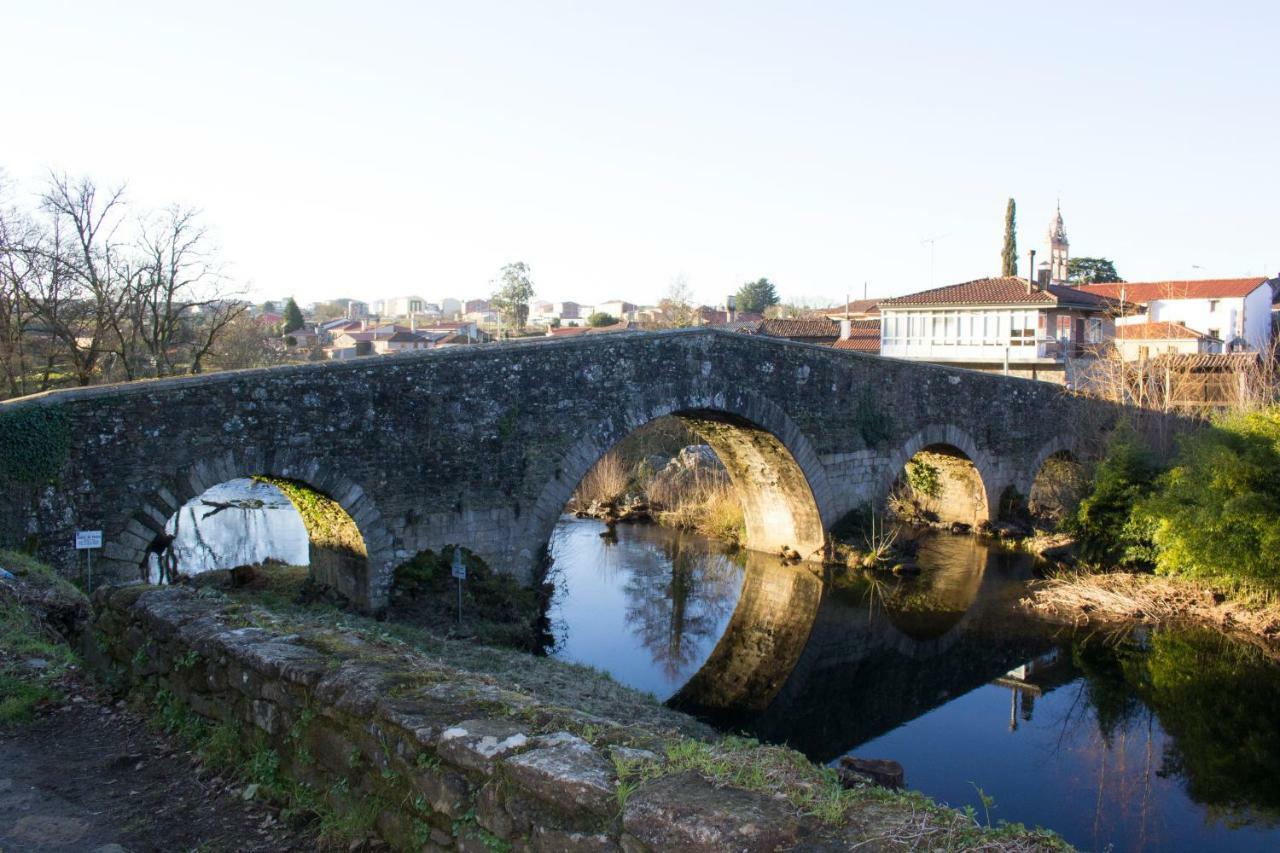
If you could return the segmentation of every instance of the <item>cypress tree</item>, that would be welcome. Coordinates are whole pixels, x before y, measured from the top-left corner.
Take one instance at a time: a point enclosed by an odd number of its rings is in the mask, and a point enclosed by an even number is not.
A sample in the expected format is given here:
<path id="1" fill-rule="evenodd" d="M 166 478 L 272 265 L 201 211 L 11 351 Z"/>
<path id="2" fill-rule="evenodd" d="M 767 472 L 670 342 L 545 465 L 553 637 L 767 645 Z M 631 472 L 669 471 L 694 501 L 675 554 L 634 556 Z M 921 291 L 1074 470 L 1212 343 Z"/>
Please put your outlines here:
<path id="1" fill-rule="evenodd" d="M 302 314 L 294 299 L 290 297 L 285 306 L 283 316 L 283 325 L 282 332 L 286 334 L 301 329 L 305 322 Z"/>
<path id="2" fill-rule="evenodd" d="M 1010 197 L 1007 204 L 1005 219 L 1004 243 L 1002 253 L 1002 276 L 1017 276 L 1018 259 L 1016 241 L 1016 205 L 1014 199 Z"/>

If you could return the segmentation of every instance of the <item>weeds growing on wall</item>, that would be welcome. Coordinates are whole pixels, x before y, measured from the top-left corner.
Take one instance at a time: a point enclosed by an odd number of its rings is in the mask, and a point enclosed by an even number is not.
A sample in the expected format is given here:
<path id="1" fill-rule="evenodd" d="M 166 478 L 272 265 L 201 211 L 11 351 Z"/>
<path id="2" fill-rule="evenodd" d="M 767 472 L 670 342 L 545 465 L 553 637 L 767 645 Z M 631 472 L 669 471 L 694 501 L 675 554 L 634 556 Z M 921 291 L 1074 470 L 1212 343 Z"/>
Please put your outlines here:
<path id="1" fill-rule="evenodd" d="M 0 725 L 29 721 L 39 705 L 57 701 L 61 694 L 57 683 L 78 658 L 49 619 L 51 614 L 43 608 L 78 609 L 87 606 L 83 595 L 48 567 L 25 555 L 10 551 L 0 551 L 0 566 L 15 576 L 15 581 L 0 581 Z"/>

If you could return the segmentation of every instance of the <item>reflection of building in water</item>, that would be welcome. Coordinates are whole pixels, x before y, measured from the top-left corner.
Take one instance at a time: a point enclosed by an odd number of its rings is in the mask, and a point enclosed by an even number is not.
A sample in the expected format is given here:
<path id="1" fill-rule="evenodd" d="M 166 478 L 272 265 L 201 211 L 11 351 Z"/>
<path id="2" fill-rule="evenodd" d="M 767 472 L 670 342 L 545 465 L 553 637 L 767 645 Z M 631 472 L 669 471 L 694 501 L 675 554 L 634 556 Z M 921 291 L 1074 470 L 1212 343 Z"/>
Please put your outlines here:
<path id="1" fill-rule="evenodd" d="M 1036 698 L 1074 679 L 1076 673 L 1057 647 L 1037 656 L 1010 670 L 1003 676 L 993 680 L 992 685 L 1009 688 L 1011 697 L 1009 731 L 1017 731 L 1020 705 L 1022 720 L 1028 722 L 1032 720 Z"/>

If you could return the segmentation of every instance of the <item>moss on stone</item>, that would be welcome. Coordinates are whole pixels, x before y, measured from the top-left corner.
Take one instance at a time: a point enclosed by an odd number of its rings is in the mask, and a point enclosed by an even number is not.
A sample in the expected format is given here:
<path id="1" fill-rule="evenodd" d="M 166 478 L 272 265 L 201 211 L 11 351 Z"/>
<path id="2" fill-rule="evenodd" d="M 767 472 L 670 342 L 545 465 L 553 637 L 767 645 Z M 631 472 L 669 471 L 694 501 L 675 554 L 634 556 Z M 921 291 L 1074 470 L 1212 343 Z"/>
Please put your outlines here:
<path id="1" fill-rule="evenodd" d="M 363 537 L 353 519 L 336 500 L 303 483 L 283 478 L 259 475 L 254 480 L 275 486 L 287 497 L 300 514 L 313 547 L 328 548 L 362 557 L 368 556 Z"/>
<path id="2" fill-rule="evenodd" d="M 0 480 L 13 484 L 38 485 L 55 480 L 70 453 L 72 432 L 69 418 L 60 406 L 25 406 L 0 410 Z"/>

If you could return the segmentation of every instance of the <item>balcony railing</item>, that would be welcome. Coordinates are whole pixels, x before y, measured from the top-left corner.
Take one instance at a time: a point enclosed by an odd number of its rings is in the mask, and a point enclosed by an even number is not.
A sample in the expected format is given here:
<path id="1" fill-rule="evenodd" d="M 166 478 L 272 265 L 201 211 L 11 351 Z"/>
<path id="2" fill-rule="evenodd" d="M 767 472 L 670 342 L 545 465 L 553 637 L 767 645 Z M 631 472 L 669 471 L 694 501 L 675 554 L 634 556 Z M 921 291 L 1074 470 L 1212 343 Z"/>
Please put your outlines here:
<path id="1" fill-rule="evenodd" d="M 892 357 L 965 361 L 1002 361 L 1007 357 L 1012 362 L 1049 360 L 1058 361 L 1086 356 L 1095 345 L 1074 341 L 1043 337 L 1035 338 L 1030 337 L 1011 340 L 937 340 L 910 338 L 886 338 L 883 342 L 881 354 Z"/>

